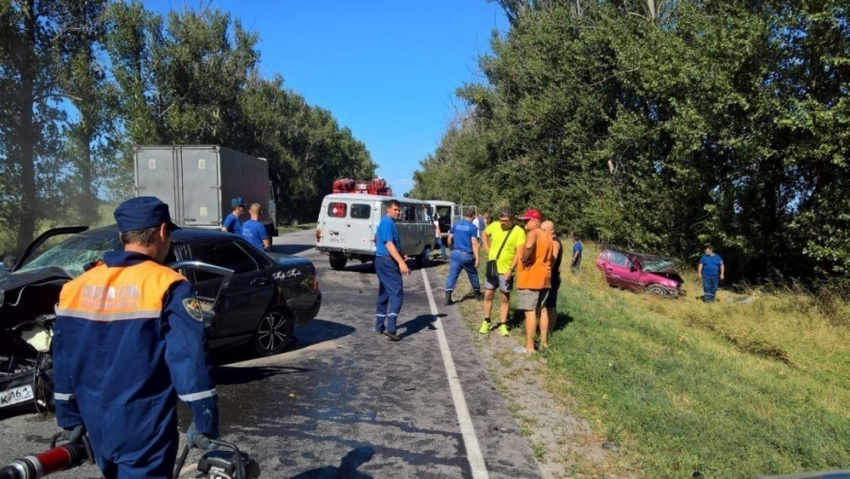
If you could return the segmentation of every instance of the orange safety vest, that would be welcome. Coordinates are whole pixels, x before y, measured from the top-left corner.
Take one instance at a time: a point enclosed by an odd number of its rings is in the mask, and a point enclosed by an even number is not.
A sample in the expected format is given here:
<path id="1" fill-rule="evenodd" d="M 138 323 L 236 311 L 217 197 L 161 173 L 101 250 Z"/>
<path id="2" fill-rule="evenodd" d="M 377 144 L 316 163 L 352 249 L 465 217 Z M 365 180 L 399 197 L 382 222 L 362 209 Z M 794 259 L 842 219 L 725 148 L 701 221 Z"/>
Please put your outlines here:
<path id="1" fill-rule="evenodd" d="M 64 285 L 56 311 L 57 315 L 75 317 L 95 321 L 107 322 L 136 319 L 154 319 L 160 317 L 163 305 L 162 301 L 166 293 L 173 284 L 187 279 L 173 270 L 151 261 L 146 261 L 136 265 L 119 268 L 109 268 L 102 262 L 78 278 Z"/>
<path id="2" fill-rule="evenodd" d="M 551 287 L 552 240 L 551 236 L 544 233 L 536 234 L 536 241 L 532 255 L 533 262 L 528 269 L 522 264 L 519 265 L 517 273 L 517 289 L 530 289 L 534 290 L 547 289 Z"/>

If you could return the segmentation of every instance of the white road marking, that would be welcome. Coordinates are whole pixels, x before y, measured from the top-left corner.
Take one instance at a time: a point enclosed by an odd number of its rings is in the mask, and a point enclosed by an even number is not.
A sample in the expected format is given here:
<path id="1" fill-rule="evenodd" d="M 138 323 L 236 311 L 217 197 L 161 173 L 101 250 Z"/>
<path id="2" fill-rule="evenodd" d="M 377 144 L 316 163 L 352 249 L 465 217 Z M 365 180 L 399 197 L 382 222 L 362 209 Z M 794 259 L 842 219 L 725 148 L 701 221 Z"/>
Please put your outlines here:
<path id="1" fill-rule="evenodd" d="M 457 373 L 447 340 L 438 312 L 426 271 L 421 269 L 432 315 L 434 316 L 441 353 L 443 358 L 452 396 L 454 403 L 473 479 L 489 479 L 489 475 L 477 437 L 475 433 L 473 424 Z"/>

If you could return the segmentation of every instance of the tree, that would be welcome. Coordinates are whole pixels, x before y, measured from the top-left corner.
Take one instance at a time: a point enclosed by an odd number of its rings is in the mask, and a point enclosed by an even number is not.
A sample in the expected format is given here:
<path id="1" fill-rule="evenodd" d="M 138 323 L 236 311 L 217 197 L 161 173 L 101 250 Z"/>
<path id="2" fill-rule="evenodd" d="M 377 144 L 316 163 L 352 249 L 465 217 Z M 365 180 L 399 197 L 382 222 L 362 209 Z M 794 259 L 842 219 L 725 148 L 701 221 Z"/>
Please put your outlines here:
<path id="1" fill-rule="evenodd" d="M 0 119 L 0 144 L 5 155 L 0 166 L 0 173 L 9 180 L 7 188 L 0 192 L 0 218 L 5 228 L 17 230 L 17 250 L 22 250 L 33 238 L 38 220 L 49 217 L 59 210 L 57 206 L 62 189 L 58 185 L 63 175 L 60 155 L 61 145 L 61 134 L 58 123 L 66 116 L 59 106 L 61 99 L 60 70 L 89 28 L 89 24 L 79 22 L 78 3 L 74 0 L 0 0 L 0 93 L 4 107 Z"/>

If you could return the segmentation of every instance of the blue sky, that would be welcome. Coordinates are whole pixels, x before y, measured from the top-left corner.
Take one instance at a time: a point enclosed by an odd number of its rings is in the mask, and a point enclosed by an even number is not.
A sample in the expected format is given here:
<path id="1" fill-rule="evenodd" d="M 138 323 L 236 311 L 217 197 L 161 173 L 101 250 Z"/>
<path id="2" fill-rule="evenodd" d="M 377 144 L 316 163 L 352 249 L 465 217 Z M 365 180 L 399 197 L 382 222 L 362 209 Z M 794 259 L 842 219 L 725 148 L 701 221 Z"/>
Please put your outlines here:
<path id="1" fill-rule="evenodd" d="M 213 0 L 212 5 L 240 19 L 245 27 L 260 34 L 261 72 L 267 77 L 279 72 L 284 78 L 286 87 L 303 95 L 309 103 L 330 110 L 341 125 L 349 127 L 357 139 L 364 142 L 378 166 L 378 174 L 387 179 L 397 196 L 412 188 L 413 173 L 419 166 L 419 162 L 435 149 L 448 123 L 461 105 L 453 92 L 465 82 L 482 81 L 477 65 L 478 56 L 489 50 L 492 30 L 506 31 L 507 21 L 500 7 L 484 0 L 376 1 Z M 147 0 L 145 6 L 159 12 L 187 7 L 196 9 L 207 1 Z"/>

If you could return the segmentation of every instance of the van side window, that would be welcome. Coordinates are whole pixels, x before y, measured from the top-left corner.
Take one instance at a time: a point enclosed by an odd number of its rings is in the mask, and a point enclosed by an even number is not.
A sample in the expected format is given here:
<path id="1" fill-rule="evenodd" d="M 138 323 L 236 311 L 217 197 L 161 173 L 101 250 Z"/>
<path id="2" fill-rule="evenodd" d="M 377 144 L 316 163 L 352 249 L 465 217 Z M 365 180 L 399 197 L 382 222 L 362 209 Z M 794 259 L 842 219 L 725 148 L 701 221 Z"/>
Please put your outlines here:
<path id="1" fill-rule="evenodd" d="M 332 202 L 328 204 L 327 216 L 337 218 L 344 218 L 346 215 L 347 207 L 347 203 L 337 202 Z"/>
<path id="2" fill-rule="evenodd" d="M 416 208 L 415 213 L 415 218 L 416 222 L 424 222 L 426 221 L 425 214 L 425 210 L 421 208 Z"/>
<path id="3" fill-rule="evenodd" d="M 406 205 L 402 205 L 403 214 L 402 215 L 402 220 L 405 222 L 414 222 L 416 218 L 416 209 L 414 206 Z"/>
<path id="4" fill-rule="evenodd" d="M 371 214 L 371 206 L 367 204 L 352 204 L 350 211 L 350 217 L 354 219 L 369 219 Z"/>

